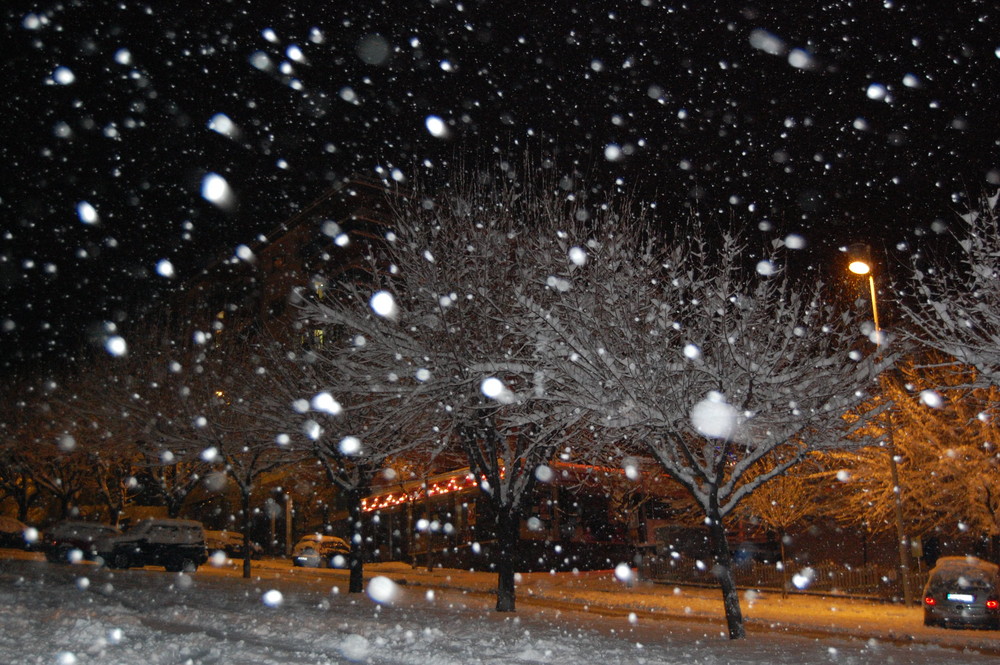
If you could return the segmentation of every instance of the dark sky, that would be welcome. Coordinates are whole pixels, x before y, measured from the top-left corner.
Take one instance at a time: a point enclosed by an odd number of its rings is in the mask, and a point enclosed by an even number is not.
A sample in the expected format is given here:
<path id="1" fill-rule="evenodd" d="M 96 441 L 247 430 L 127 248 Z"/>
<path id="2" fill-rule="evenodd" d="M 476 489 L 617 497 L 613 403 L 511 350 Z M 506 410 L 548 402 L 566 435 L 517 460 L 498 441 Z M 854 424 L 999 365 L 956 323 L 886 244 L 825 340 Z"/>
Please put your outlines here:
<path id="1" fill-rule="evenodd" d="M 655 203 L 666 225 L 684 215 L 686 205 L 720 218 L 771 223 L 774 237 L 797 232 L 814 248 L 862 240 L 898 254 L 999 182 L 1000 14 L 992 2 L 839 1 L 767 3 L 641 0 L 622 2 L 333 2 L 64 0 L 3 3 L 3 109 L 0 149 L 0 358 L 5 366 L 25 358 L 62 359 L 86 332 L 121 317 L 127 306 L 189 276 L 200 265 L 275 226 L 340 178 L 428 169 L 440 174 L 462 150 L 515 152 L 526 142 L 556 154 L 563 169 L 575 164 L 605 185 L 618 176 Z M 233 193 L 227 207 L 205 199 L 202 188 L 209 173 L 221 176 Z M 447 131 L 436 136 L 430 116 L 442 119 Z M 174 277 L 156 270 L 164 258 L 173 266 Z"/>

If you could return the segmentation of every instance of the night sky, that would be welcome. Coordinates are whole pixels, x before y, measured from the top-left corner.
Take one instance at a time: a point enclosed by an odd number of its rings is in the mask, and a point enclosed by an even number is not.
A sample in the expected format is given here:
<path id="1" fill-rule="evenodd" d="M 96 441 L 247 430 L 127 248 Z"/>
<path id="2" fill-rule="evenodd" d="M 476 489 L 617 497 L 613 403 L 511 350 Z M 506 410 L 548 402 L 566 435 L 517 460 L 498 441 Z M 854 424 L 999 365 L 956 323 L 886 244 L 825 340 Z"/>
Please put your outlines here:
<path id="1" fill-rule="evenodd" d="M 3 118 L 0 146 L 0 363 L 63 359 L 87 333 L 122 318 L 130 305 L 147 300 L 287 218 L 337 181 L 355 175 L 411 178 L 416 171 L 444 174 L 457 155 L 501 153 L 516 158 L 525 145 L 555 156 L 562 169 L 577 168 L 604 188 L 618 179 L 655 203 L 665 225 L 684 217 L 688 207 L 720 219 L 735 219 L 776 238 L 795 232 L 817 249 L 863 240 L 896 261 L 941 229 L 973 200 L 1000 183 L 1000 12 L 992 2 L 875 2 L 867 0 L 754 4 L 705 0 L 602 2 L 386 2 L 110 1 L 8 2 L 3 7 Z M 233 193 L 225 205 L 203 189 L 224 180 Z"/>

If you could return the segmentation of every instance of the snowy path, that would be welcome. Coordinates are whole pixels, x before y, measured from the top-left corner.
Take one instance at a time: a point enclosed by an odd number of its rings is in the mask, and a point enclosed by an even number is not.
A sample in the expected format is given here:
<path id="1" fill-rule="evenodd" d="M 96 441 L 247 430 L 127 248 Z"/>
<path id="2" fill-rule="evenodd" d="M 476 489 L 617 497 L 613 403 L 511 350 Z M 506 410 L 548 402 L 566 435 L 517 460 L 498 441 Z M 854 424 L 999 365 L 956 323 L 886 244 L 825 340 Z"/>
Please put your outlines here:
<path id="1" fill-rule="evenodd" d="M 260 566 L 261 577 L 245 581 L 232 569 L 204 569 L 193 575 L 172 574 L 154 569 L 110 572 L 90 565 L 71 567 L 26 559 L 0 561 L 0 663 L 73 665 L 78 663 L 171 665 L 371 663 L 375 665 L 467 665 L 471 663 L 514 665 L 612 663 L 705 664 L 908 664 L 1000 662 L 999 658 L 933 645 L 900 646 L 875 639 L 856 639 L 846 636 L 805 637 L 754 630 L 749 639 L 734 644 L 721 636 L 721 621 L 680 621 L 626 606 L 653 604 L 634 589 L 615 594 L 621 609 L 609 616 L 523 602 L 515 615 L 494 613 L 489 596 L 480 592 L 489 578 L 466 573 L 389 568 L 383 571 L 399 581 L 407 571 L 415 578 L 375 594 L 384 605 L 364 595 L 341 594 L 346 579 L 341 571 L 293 571 L 279 564 Z M 589 593 L 610 603 L 613 582 L 602 577 L 523 579 L 522 597 L 567 594 L 572 588 L 585 603 Z M 948 632 L 985 645 L 996 639 L 996 633 Z M 428 577 L 476 592 L 427 587 Z M 700 595 L 680 596 L 697 614 Z"/>

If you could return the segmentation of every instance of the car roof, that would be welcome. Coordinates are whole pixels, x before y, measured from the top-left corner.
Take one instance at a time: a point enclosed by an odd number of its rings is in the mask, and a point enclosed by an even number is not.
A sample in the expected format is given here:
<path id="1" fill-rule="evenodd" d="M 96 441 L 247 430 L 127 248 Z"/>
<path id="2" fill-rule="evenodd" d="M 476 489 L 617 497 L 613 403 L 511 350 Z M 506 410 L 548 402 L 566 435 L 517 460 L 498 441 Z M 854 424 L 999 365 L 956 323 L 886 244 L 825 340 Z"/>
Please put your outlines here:
<path id="1" fill-rule="evenodd" d="M 113 527 L 113 525 L 107 523 L 94 521 L 82 520 L 65 520 L 56 523 L 52 526 L 71 526 L 75 527 L 80 526 Z"/>
<path id="2" fill-rule="evenodd" d="M 145 518 L 135 524 L 152 523 L 169 524 L 179 526 L 198 527 L 203 529 L 203 523 L 195 520 L 190 520 L 170 518 Z"/>
<path id="3" fill-rule="evenodd" d="M 99 522 L 94 522 L 79 520 L 70 520 L 56 523 L 48 530 L 83 529 L 90 529 L 113 530 L 118 531 L 118 528 L 110 524 Z"/>
<path id="4" fill-rule="evenodd" d="M 931 573 L 939 572 L 963 570 L 975 570 L 990 574 L 997 574 L 1000 570 L 1000 566 L 973 556 L 947 556 L 938 559 Z"/>
<path id="5" fill-rule="evenodd" d="M 346 540 L 337 536 L 318 534 L 308 534 L 303 536 L 297 541 L 296 545 L 303 545 L 312 543 L 319 545 L 330 545 L 347 547 L 348 545 Z"/>

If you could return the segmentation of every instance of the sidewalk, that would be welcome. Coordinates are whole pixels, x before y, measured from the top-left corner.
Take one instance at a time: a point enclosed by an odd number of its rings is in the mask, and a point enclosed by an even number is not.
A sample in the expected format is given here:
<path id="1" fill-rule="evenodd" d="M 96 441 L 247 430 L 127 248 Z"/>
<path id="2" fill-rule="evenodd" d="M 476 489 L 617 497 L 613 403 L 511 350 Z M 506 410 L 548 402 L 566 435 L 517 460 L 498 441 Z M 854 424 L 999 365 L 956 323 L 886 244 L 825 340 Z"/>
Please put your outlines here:
<path id="1" fill-rule="evenodd" d="M 922 608 L 830 596 L 791 594 L 783 598 L 779 592 L 746 592 L 741 592 L 741 606 L 748 632 L 775 631 L 850 637 L 867 641 L 935 645 L 952 649 L 975 649 L 991 655 L 1000 655 L 1000 633 L 994 631 L 954 630 L 924 627 Z M 726 629 L 721 593 L 718 588 L 684 587 L 639 580 L 633 575 L 622 582 L 611 570 L 571 573 L 527 573 L 519 575 L 516 592 L 519 605 L 551 604 L 558 608 L 611 616 L 628 616 L 631 621 L 654 621 L 658 619 L 699 621 L 722 632 Z M 447 569 L 414 568 L 404 562 L 365 565 L 365 578 L 384 576 L 406 587 L 488 594 L 496 590 L 496 574 Z M 287 560 L 254 561 L 255 567 L 272 571 L 293 569 Z M 312 573 L 333 579 L 346 586 L 348 575 L 346 570 L 308 570 Z"/>

